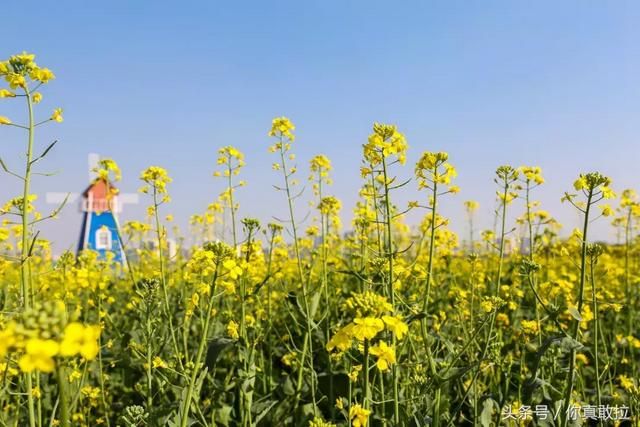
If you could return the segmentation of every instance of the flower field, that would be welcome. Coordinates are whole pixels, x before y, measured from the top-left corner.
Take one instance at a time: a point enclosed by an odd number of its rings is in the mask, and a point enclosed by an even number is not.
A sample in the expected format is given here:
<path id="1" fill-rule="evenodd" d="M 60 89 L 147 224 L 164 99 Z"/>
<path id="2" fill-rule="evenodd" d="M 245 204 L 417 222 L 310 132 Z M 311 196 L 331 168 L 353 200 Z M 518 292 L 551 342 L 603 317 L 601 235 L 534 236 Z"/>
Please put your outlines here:
<path id="1" fill-rule="evenodd" d="M 0 102 L 25 106 L 22 117 L 0 117 L 0 133 L 10 126 L 23 130 L 26 158 L 1 158 L 2 180 L 17 179 L 23 190 L 0 208 L 0 426 L 24 427 L 69 426 L 309 426 L 511 426 L 640 425 L 639 238 L 640 202 L 633 189 L 615 189 L 611 178 L 589 171 L 568 182 L 562 200 L 581 217 L 582 227 L 560 235 L 560 224 L 536 201 L 545 184 L 542 170 L 534 166 L 498 166 L 492 184 L 496 191 L 495 228 L 473 231 L 478 202 L 458 200 L 455 163 L 445 152 L 423 152 L 415 165 L 405 162 L 409 141 L 396 125 L 374 123 L 371 134 L 362 136 L 361 190 L 349 223 L 341 224 L 341 201 L 332 195 L 332 164 L 325 155 L 296 159 L 295 125 L 284 116 L 265 124 L 264 153 L 273 161 L 274 200 L 287 207 L 288 216 L 267 224 L 243 215 L 234 196 L 243 188 L 244 155 L 233 146 L 219 148 L 213 175 L 225 189 L 202 213 L 191 216 L 188 238 L 169 245 L 172 224 L 170 171 L 153 165 L 140 173 L 141 197 L 148 207 L 146 218 L 121 224 L 116 237 L 127 257 L 121 261 L 92 250 L 52 257 L 50 243 L 37 229 L 43 221 L 54 221 L 66 203 L 49 212 L 37 212 L 30 183 L 53 146 L 38 140 L 38 128 L 63 123 L 63 109 L 41 112 L 37 106 L 56 77 L 52 71 L 37 64 L 34 55 L 22 53 L 0 62 Z M 94 179 L 107 187 L 106 201 L 116 200 L 120 169 L 113 159 L 101 159 Z M 450 230 L 441 206 L 465 204 L 468 235 L 460 237 Z M 610 222 L 620 237 L 620 243 L 596 243 L 589 238 L 593 221 Z M 311 216 L 298 198 L 302 191 L 313 200 Z M 415 227 L 405 221 L 410 210 L 423 218 Z M 415 200 L 402 207 L 396 201 L 407 193 Z"/>

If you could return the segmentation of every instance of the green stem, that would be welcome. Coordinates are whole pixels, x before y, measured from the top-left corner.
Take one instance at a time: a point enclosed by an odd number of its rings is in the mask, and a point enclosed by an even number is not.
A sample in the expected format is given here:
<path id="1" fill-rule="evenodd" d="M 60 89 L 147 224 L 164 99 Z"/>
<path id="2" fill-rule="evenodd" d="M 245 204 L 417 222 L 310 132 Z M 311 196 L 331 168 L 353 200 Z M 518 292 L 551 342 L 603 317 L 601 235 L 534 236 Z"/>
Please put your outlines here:
<path id="1" fill-rule="evenodd" d="M 438 185 L 434 179 L 431 196 L 432 200 L 430 224 L 429 249 L 427 264 L 427 271 L 426 288 L 423 303 L 423 309 L 424 317 L 421 321 L 421 327 L 428 364 L 432 376 L 436 377 L 437 373 L 428 338 L 427 319 L 428 306 L 433 274 L 433 266 L 435 246 L 436 214 L 437 216 L 437 191 Z M 441 387 L 439 384 L 435 392 L 433 408 L 433 417 L 434 425 L 439 425 L 440 421 L 440 409 Z M 437 174 L 437 166 L 435 166 L 433 172 L 435 177 Z"/>
<path id="2" fill-rule="evenodd" d="M 386 160 L 383 155 L 382 160 L 384 183 L 384 196 L 386 232 L 386 255 L 388 260 L 389 278 L 388 290 L 390 297 L 392 306 L 395 314 L 396 307 L 395 302 L 395 292 L 393 287 L 394 283 L 394 262 L 391 207 L 388 180 L 388 176 Z M 399 397 L 399 389 L 397 367 L 394 363 L 391 368 L 392 372 L 394 411 L 394 423 L 399 426 L 400 420 Z M 396 346 L 396 339 L 394 334 L 392 340 L 394 350 Z"/>
<path id="3" fill-rule="evenodd" d="M 29 89 L 25 87 L 25 98 L 27 102 L 29 120 L 28 129 L 28 140 L 26 158 L 25 174 L 23 178 L 23 194 L 21 218 L 22 222 L 20 278 L 21 278 L 21 297 L 23 309 L 29 309 L 32 305 L 32 298 L 31 279 L 29 273 L 29 243 L 30 237 L 29 224 L 28 201 L 30 190 L 35 127 L 33 107 Z M 34 400 L 32 393 L 33 383 L 31 374 L 25 374 L 27 393 L 29 420 L 29 427 L 36 427 L 36 420 Z"/>
<path id="4" fill-rule="evenodd" d="M 364 382 L 363 389 L 364 393 L 363 402 L 363 406 L 366 410 L 369 408 L 371 396 L 369 382 L 369 340 L 365 338 L 364 343 L 364 359 L 363 376 L 364 374 L 363 381 Z"/>
<path id="5" fill-rule="evenodd" d="M 594 321 L 593 334 L 594 344 L 595 371 L 596 389 L 597 403 L 598 407 L 602 407 L 602 400 L 600 380 L 599 355 L 599 320 L 597 298 L 596 286 L 594 272 L 595 259 L 591 259 L 590 266 L 590 280 L 592 288 L 592 300 Z"/>
<path id="6" fill-rule="evenodd" d="M 42 399 L 38 397 L 37 404 L 37 424 L 39 427 L 43 425 L 42 418 Z M 40 374 L 36 374 L 36 388 L 41 391 L 41 378 Z"/>
<path id="7" fill-rule="evenodd" d="M 529 242 L 529 253 L 528 255 L 529 259 L 532 263 L 535 261 L 534 256 L 534 235 L 531 208 L 530 194 L 531 188 L 529 180 L 527 178 L 526 185 L 526 213 Z M 534 311 L 538 333 L 538 344 L 539 348 L 542 347 L 542 330 L 538 302 L 536 298 L 534 298 Z M 530 277 L 530 286 L 535 290 L 537 283 L 537 274 L 534 272 L 530 272 L 529 275 L 534 277 Z M 541 375 L 544 379 L 544 367 L 541 367 Z"/>
<path id="8" fill-rule="evenodd" d="M 159 205 L 157 199 L 157 189 L 154 185 L 153 190 L 154 214 L 156 229 L 156 234 L 158 245 L 158 251 L 160 267 L 161 285 L 163 293 L 164 307 L 165 312 L 169 325 L 169 330 L 175 355 L 176 358 L 181 368 L 184 369 L 182 362 L 182 358 L 178 346 L 173 325 L 173 317 L 169 301 L 165 268 L 163 246 L 163 235 L 159 218 L 158 209 Z"/>
<path id="9" fill-rule="evenodd" d="M 25 88 L 25 98 L 27 102 L 29 119 L 28 132 L 28 140 L 26 158 L 26 163 L 23 187 L 23 194 L 21 218 L 22 219 L 21 254 L 21 287 L 22 293 L 21 297 L 24 309 L 31 308 L 32 301 L 31 286 L 28 267 L 29 261 L 28 256 L 30 235 L 29 228 L 29 215 L 28 211 L 29 201 L 28 201 L 30 190 L 35 127 L 33 107 L 29 90 Z"/>
<path id="10" fill-rule="evenodd" d="M 586 277 L 587 240 L 587 235 L 589 220 L 589 215 L 593 193 L 593 189 L 589 189 L 586 205 L 584 212 L 584 217 L 581 248 L 581 260 L 580 271 L 579 292 L 577 304 L 578 313 L 581 314 L 582 310 Z M 569 369 L 567 375 L 565 392 L 562 413 L 565 414 L 571 403 L 571 398 L 573 390 L 574 382 L 575 359 L 576 351 L 573 346 L 570 352 L 570 358 Z M 571 333 L 572 337 L 577 341 L 579 336 L 579 319 L 574 319 Z M 562 426 L 566 427 L 569 421 L 568 417 L 564 415 Z"/>
<path id="11" fill-rule="evenodd" d="M 267 276 L 267 315 L 268 321 L 267 332 L 265 335 L 265 339 L 267 343 L 267 350 L 268 360 L 267 371 L 268 389 L 266 393 L 271 392 L 273 366 L 272 361 L 272 343 L 271 339 L 272 323 L 271 285 L 271 278 L 270 280 L 272 266 L 273 252 L 275 234 L 275 230 L 272 234 L 270 239 L 266 274 Z"/>
<path id="12" fill-rule="evenodd" d="M 321 212 L 320 218 L 321 224 L 321 243 L 322 247 L 321 251 L 322 263 L 322 287 L 324 295 L 325 305 L 325 341 L 328 342 L 330 338 L 331 316 L 331 308 L 329 302 L 328 269 L 328 246 L 327 236 L 329 229 L 329 216 Z M 333 362 L 330 356 L 328 360 L 329 388 L 329 402 L 331 417 L 333 419 L 335 415 L 335 407 L 333 403 L 335 402 L 334 387 Z M 322 168 L 318 169 L 318 196 L 321 204 L 323 199 L 322 186 L 323 179 L 322 176 Z"/>
<path id="13" fill-rule="evenodd" d="M 494 293 L 494 298 L 499 296 L 503 265 L 504 255 L 504 242 L 506 223 L 507 199 L 510 186 L 509 178 L 505 175 L 503 182 L 503 192 L 501 204 L 501 227 L 499 253 L 498 268 Z M 490 316 L 490 322 L 488 334 L 483 346 L 479 360 L 470 384 L 465 391 L 463 398 L 458 407 L 460 407 L 480 374 L 483 360 L 485 359 L 491 340 L 497 314 L 497 308 L 494 308 Z M 450 426 L 455 419 L 455 414 L 452 414 Z"/>
<path id="14" fill-rule="evenodd" d="M 186 394 L 185 399 L 182 403 L 180 412 L 182 417 L 180 421 L 180 427 L 186 427 L 189 423 L 189 419 L 188 415 L 190 410 L 191 402 L 194 389 L 200 369 L 200 363 L 207 343 L 211 317 L 211 312 L 213 307 L 215 291 L 215 286 L 218 274 L 218 264 L 216 264 L 216 270 L 212 282 L 212 288 L 210 292 L 210 297 L 205 315 L 205 321 L 196 356 L 193 365 Z"/>
<path id="15" fill-rule="evenodd" d="M 625 249 L 624 253 L 625 283 L 625 291 L 628 315 L 627 318 L 627 336 L 631 335 L 633 330 L 633 322 L 634 312 L 632 302 L 632 293 L 630 275 L 630 260 L 631 242 L 632 220 L 632 209 L 628 207 L 627 217 L 625 227 Z"/>
<path id="16" fill-rule="evenodd" d="M 67 380 L 65 376 L 64 368 L 58 365 L 57 372 L 57 377 L 59 389 L 60 424 L 61 427 L 71 427 L 70 419 L 68 385 Z"/>
<path id="17" fill-rule="evenodd" d="M 306 331 L 304 340 L 305 344 L 305 349 L 308 349 L 312 398 L 314 415 L 316 412 L 316 384 L 315 371 L 313 365 L 312 324 L 311 314 L 308 299 L 308 285 L 303 270 L 296 225 L 288 171 L 286 165 L 283 137 L 280 135 L 280 152 L 281 162 L 285 183 L 285 192 L 286 192 L 294 244 L 294 250 L 297 262 L 297 266 L 300 283 L 302 287 L 302 292 L 306 321 Z M 303 378 L 301 374 L 298 379 L 296 398 L 296 406 L 299 404 L 302 381 Z M 306 357 L 304 350 L 301 362 L 301 369 L 303 371 Z"/>
<path id="18" fill-rule="evenodd" d="M 153 406 L 152 382 L 153 378 L 152 371 L 152 326 L 150 308 L 151 310 L 151 303 L 147 301 L 146 313 L 146 317 L 145 321 L 146 325 L 146 342 L 147 346 L 146 353 L 147 365 L 146 369 L 147 383 L 147 394 L 146 398 L 147 406 L 147 413 L 151 413 Z"/>
<path id="19" fill-rule="evenodd" d="M 232 183 L 232 172 L 233 172 L 231 163 L 231 159 L 229 156 L 228 163 L 228 188 L 229 196 L 230 212 L 232 224 L 232 232 L 233 244 L 234 252 L 237 248 L 237 238 L 236 225 L 235 210 L 233 194 L 234 189 Z"/>
<path id="20" fill-rule="evenodd" d="M 104 414 L 104 418 L 106 422 L 107 427 L 110 427 L 109 414 L 109 408 L 106 402 L 106 391 L 104 381 L 103 371 L 102 346 L 102 338 L 100 333 L 98 340 L 98 347 L 100 350 L 98 353 L 98 361 L 99 379 L 99 383 L 101 391 L 101 402 L 103 406 Z M 97 298 L 98 302 L 97 306 L 98 318 L 98 324 L 101 325 L 102 299 L 102 294 L 99 288 Z"/>

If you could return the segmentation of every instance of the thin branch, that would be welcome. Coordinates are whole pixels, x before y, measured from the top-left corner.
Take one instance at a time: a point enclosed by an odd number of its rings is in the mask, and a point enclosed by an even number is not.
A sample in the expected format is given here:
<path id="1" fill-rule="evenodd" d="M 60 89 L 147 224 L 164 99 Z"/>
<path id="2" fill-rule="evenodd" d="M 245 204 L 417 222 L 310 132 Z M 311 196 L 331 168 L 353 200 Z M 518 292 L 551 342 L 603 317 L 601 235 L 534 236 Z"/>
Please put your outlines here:
<path id="1" fill-rule="evenodd" d="M 36 163 L 47 155 L 50 150 L 55 146 L 58 141 L 56 140 L 54 140 L 43 152 L 42 154 L 31 161 L 30 164 L 32 165 Z"/>
<path id="2" fill-rule="evenodd" d="M 23 181 L 24 181 L 24 177 L 21 176 L 14 172 L 10 171 L 2 159 L 0 157 L 0 167 L 7 173 Z"/>

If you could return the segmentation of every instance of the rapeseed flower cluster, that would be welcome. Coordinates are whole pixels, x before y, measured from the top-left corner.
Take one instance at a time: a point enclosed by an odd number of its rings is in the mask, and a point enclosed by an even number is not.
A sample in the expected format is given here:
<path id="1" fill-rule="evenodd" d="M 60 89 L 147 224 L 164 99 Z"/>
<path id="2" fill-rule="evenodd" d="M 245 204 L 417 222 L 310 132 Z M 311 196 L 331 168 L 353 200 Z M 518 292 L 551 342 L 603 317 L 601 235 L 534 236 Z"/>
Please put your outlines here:
<path id="1" fill-rule="evenodd" d="M 331 426 L 410 425 L 419 413 L 436 425 L 462 425 L 482 418 L 497 425 L 499 409 L 524 404 L 585 404 L 603 400 L 630 407 L 634 423 L 640 410 L 637 375 L 640 341 L 636 333 L 639 279 L 640 203 L 633 189 L 622 190 L 618 200 L 611 179 L 597 172 L 581 174 L 563 199 L 576 210 L 581 228 L 564 230 L 536 198 L 546 180 L 537 166 L 501 166 L 496 170 L 497 208 L 483 211 L 477 201 L 451 202 L 440 196 L 460 191 L 453 183 L 457 173 L 445 151 L 422 152 L 411 172 L 403 169 L 409 153 L 406 138 L 395 125 L 376 123 L 363 148 L 362 180 L 353 209 L 352 231 L 341 232 L 342 201 L 330 193 L 332 162 L 323 154 L 299 163 L 292 149 L 295 127 L 288 118 L 275 118 L 268 132 L 281 181 L 276 185 L 289 215 L 264 226 L 244 213 L 234 196 L 245 166 L 245 155 L 230 144 L 213 152 L 214 174 L 224 187 L 192 215 L 185 231 L 168 211 L 161 216 L 157 209 L 169 200 L 170 172 L 154 165 L 140 173 L 144 192 L 154 197 L 147 217 L 125 223 L 120 230 L 127 258 L 121 263 L 90 250 L 57 256 L 36 227 L 50 216 L 39 213 L 34 191 L 3 200 L 0 212 L 0 381 L 0 425 L 173 425 L 181 427 L 199 423 Z M 0 63 L 0 75 L 8 85 L 0 90 L 3 101 L 25 96 L 35 106 L 44 96 L 34 88 L 55 78 L 49 70 L 36 65 L 33 55 L 22 53 Z M 591 224 L 603 215 L 611 218 L 617 243 L 592 243 Z M 113 159 L 103 159 L 96 170 L 97 178 L 109 183 L 121 180 L 121 170 Z M 467 237 L 461 240 L 441 206 L 467 212 Z M 309 192 L 295 184 L 303 166 L 312 185 Z M 300 213 L 296 200 L 307 197 L 313 214 Z M 474 229 L 476 217 L 495 224 L 488 230 Z M 63 122 L 62 110 L 57 109 L 42 122 Z M 404 196 L 419 187 L 423 202 Z M 13 126 L 11 119 L 0 116 L 0 124 Z"/>
<path id="2" fill-rule="evenodd" d="M 20 317 L 9 322 L 0 332 L 0 359 L 10 354 L 17 357 L 17 364 L 22 372 L 29 373 L 36 371 L 44 373 L 52 373 L 56 367 L 56 358 L 71 358 L 79 356 L 88 361 L 95 359 L 99 351 L 98 340 L 101 332 L 100 327 L 92 325 L 87 326 L 77 322 L 72 322 L 65 324 L 64 303 L 58 302 L 39 305 L 23 313 Z"/>

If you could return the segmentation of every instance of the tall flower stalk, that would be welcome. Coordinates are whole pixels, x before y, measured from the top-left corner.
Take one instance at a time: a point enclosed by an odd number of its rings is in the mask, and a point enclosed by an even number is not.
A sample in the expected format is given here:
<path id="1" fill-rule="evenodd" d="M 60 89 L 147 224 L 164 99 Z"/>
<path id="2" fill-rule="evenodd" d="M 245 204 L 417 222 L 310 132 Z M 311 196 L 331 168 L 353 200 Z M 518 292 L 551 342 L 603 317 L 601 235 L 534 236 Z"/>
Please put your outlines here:
<path id="1" fill-rule="evenodd" d="M 328 342 L 330 338 L 332 318 L 329 289 L 328 270 L 329 233 L 331 224 L 339 225 L 339 212 L 341 205 L 340 201 L 335 197 L 323 195 L 324 186 L 332 183 L 329 173 L 331 169 L 331 163 L 328 157 L 322 155 L 318 155 L 311 158 L 310 165 L 311 174 L 309 179 L 313 184 L 313 190 L 314 194 L 317 198 L 317 208 L 320 214 L 320 232 L 321 284 L 324 300 L 324 334 L 325 342 Z M 328 361 L 329 379 L 329 402 L 335 401 L 334 392 L 334 385 L 333 364 L 330 357 Z M 331 412 L 334 413 L 334 407 L 331 405 Z"/>
<path id="2" fill-rule="evenodd" d="M 459 188 L 451 184 L 451 179 L 457 175 L 455 168 L 448 162 L 448 154 L 444 152 L 433 153 L 429 152 L 424 152 L 415 167 L 415 172 L 418 182 L 419 189 L 427 189 L 429 193 L 428 201 L 424 208 L 429 209 L 428 230 L 428 251 L 425 290 L 422 305 L 422 311 L 424 316 L 421 321 L 421 327 L 430 370 L 432 375 L 437 376 L 437 371 L 433 359 L 428 337 L 427 322 L 428 307 L 433 279 L 433 266 L 435 254 L 436 230 L 448 222 L 437 215 L 438 197 L 446 194 L 459 192 Z M 433 412 L 434 425 L 440 425 L 440 409 L 441 387 L 436 387 Z"/>
<path id="3" fill-rule="evenodd" d="M 540 167 L 532 167 L 524 166 L 520 168 L 521 175 L 521 179 L 523 186 L 525 206 L 525 214 L 522 220 L 526 226 L 527 244 L 527 257 L 530 264 L 532 265 L 536 262 L 535 257 L 536 230 L 543 222 L 548 220 L 546 213 L 543 211 L 534 212 L 533 208 L 537 207 L 538 203 L 531 200 L 531 191 L 535 188 L 544 183 Z M 542 329 L 540 320 L 539 305 L 538 300 L 534 298 L 534 309 L 538 333 L 538 344 L 542 347 Z M 526 271 L 530 277 L 527 279 L 535 296 L 537 285 L 537 270 L 530 268 Z M 540 222 L 536 225 L 536 218 L 540 218 Z"/>
<path id="4" fill-rule="evenodd" d="M 634 295 L 632 284 L 632 249 L 634 238 L 633 232 L 637 224 L 637 220 L 640 216 L 640 202 L 638 202 L 638 197 L 635 191 L 631 189 L 626 189 L 621 193 L 620 208 L 620 216 L 616 218 L 623 228 L 624 242 L 624 285 L 627 313 L 626 335 L 631 335 L 633 330 L 633 322 L 635 314 L 633 309 Z"/>
<path id="5" fill-rule="evenodd" d="M 298 405 L 304 377 L 305 363 L 308 363 L 311 394 L 314 413 L 316 409 L 316 375 L 313 360 L 313 315 L 310 304 L 310 287 L 304 271 L 298 236 L 297 224 L 294 212 L 294 200 L 302 193 L 294 194 L 293 187 L 296 181 L 292 178 L 298 169 L 294 166 L 290 168 L 286 162 L 295 160 L 295 156 L 291 151 L 291 146 L 295 138 L 293 131 L 295 127 L 287 117 L 281 117 L 273 119 L 269 136 L 277 138 L 277 142 L 268 148 L 270 152 L 279 154 L 279 162 L 273 163 L 273 169 L 282 171 L 284 183 L 284 187 L 275 188 L 285 192 L 288 206 L 290 230 L 293 238 L 293 244 L 299 283 L 301 287 L 306 330 L 304 336 L 301 362 L 296 389 L 296 406 Z"/>
<path id="6" fill-rule="evenodd" d="M 598 295 L 596 286 L 595 269 L 598 259 L 603 254 L 603 248 L 597 244 L 590 244 L 587 248 L 587 252 L 589 268 L 589 279 L 592 291 L 592 311 L 594 316 L 592 333 L 593 335 L 593 342 L 594 362 L 596 389 L 596 402 L 599 408 L 602 404 L 602 394 L 600 380 L 600 364 L 599 347 L 600 325 L 600 320 L 598 310 Z"/>
<path id="7" fill-rule="evenodd" d="M 386 260 L 385 282 L 384 291 L 389 298 L 395 316 L 396 313 L 396 293 L 394 287 L 396 280 L 394 274 L 394 259 L 397 254 L 397 249 L 393 234 L 392 224 L 396 217 L 403 214 L 395 212 L 391 200 L 391 191 L 403 187 L 408 181 L 401 183 L 396 183 L 396 177 L 391 175 L 390 167 L 397 163 L 404 164 L 406 160 L 406 153 L 408 146 L 404 135 L 398 131 L 396 126 L 385 124 L 375 123 L 373 127 L 373 133 L 369 136 L 368 141 L 363 147 L 364 158 L 369 166 L 361 169 L 363 176 L 369 175 L 372 181 L 371 187 L 376 217 L 376 228 L 378 232 L 378 250 L 383 252 L 377 255 Z M 399 377 L 396 363 L 391 366 L 393 387 L 394 423 L 400 424 L 399 389 Z M 392 348 L 395 353 L 396 346 L 396 336 L 392 335 Z M 364 375 L 367 380 L 367 388 L 369 371 L 365 369 Z M 368 351 L 365 355 L 365 364 L 368 364 Z M 383 244 L 380 243 L 380 233 L 383 237 Z M 380 222 L 384 230 L 378 229 Z M 369 348 L 365 345 L 365 351 Z M 380 200 L 379 205 L 376 200 Z"/>
<path id="8" fill-rule="evenodd" d="M 159 214 L 159 207 L 164 204 L 170 202 L 170 197 L 167 191 L 167 186 L 172 180 L 169 176 L 166 170 L 158 166 L 152 166 L 141 172 L 140 179 L 146 184 L 140 191 L 145 194 L 151 194 L 152 198 L 152 205 L 148 207 L 148 214 L 153 218 L 155 225 L 155 229 L 158 260 L 159 258 L 160 279 L 164 305 L 164 310 L 169 326 L 169 332 L 174 352 L 174 356 L 181 367 L 183 366 L 182 355 L 179 349 L 175 329 L 173 323 L 173 313 L 171 309 L 168 288 L 165 260 L 164 248 L 166 244 L 166 228 L 161 225 Z"/>
<path id="9" fill-rule="evenodd" d="M 273 332 L 273 306 L 272 302 L 273 298 L 272 293 L 272 282 L 271 278 L 274 261 L 274 252 L 276 240 L 281 239 L 282 225 L 275 223 L 268 223 L 267 230 L 262 231 L 268 234 L 268 251 L 266 271 L 266 278 L 267 309 L 266 307 L 268 322 L 265 334 L 267 338 L 266 339 L 267 355 L 271 355 L 273 350 L 273 341 L 270 334 Z M 266 390 L 271 391 L 273 374 L 273 365 L 271 357 L 267 357 L 267 374 L 265 379 L 268 383 Z"/>
<path id="10" fill-rule="evenodd" d="M 474 228 L 474 221 L 475 213 L 478 209 L 480 205 L 477 201 L 468 200 L 464 202 L 465 210 L 467 217 L 469 232 L 469 251 L 473 252 L 475 247 Z"/>
<path id="11" fill-rule="evenodd" d="M 234 184 L 233 177 L 238 175 L 245 164 L 244 158 L 244 154 L 232 146 L 228 146 L 218 149 L 218 155 L 217 164 L 222 166 L 223 170 L 214 172 L 214 176 L 219 177 L 224 177 L 227 181 L 225 190 L 220 197 L 221 201 L 225 203 L 229 209 L 231 221 L 231 226 L 233 245 L 234 251 L 238 245 L 237 237 L 236 214 L 237 216 L 238 205 L 234 199 L 234 194 L 236 189 L 245 185 L 245 181 L 240 181 Z"/>
<path id="12" fill-rule="evenodd" d="M 497 313 L 503 302 L 500 298 L 500 292 L 502 280 L 506 246 L 506 238 L 508 233 L 506 229 L 507 217 L 507 208 L 518 195 L 516 191 L 517 187 L 514 183 L 518 180 L 519 170 L 508 165 L 504 165 L 497 168 L 494 181 L 499 187 L 496 193 L 498 202 L 498 208 L 496 211 L 496 216 L 499 220 L 500 228 L 497 244 L 487 239 L 487 244 L 494 248 L 498 251 L 497 269 L 492 291 L 492 295 L 481 303 L 483 310 L 488 313 L 489 328 L 477 362 L 477 366 L 472 370 L 473 374 L 470 383 L 466 388 L 461 404 L 466 398 L 482 371 L 482 367 L 490 348 L 492 342 L 496 321 Z M 487 236 L 493 237 L 494 233 L 486 233 Z"/>
<path id="13" fill-rule="evenodd" d="M 214 303 L 217 296 L 216 287 L 218 280 L 229 276 L 236 279 L 238 274 L 234 251 L 224 243 L 207 243 L 204 248 L 198 250 L 186 266 L 188 277 L 197 277 L 201 285 L 198 292 L 208 299 L 201 309 L 203 321 L 194 358 L 189 360 L 191 367 L 185 392 L 181 401 L 179 415 L 180 427 L 185 427 L 189 425 L 189 414 L 192 403 L 198 406 L 198 399 L 194 395 L 197 383 L 202 371 L 202 363 L 209 338 L 211 323 L 213 317 Z"/>
<path id="14" fill-rule="evenodd" d="M 23 311 L 33 306 L 34 298 L 30 274 L 30 263 L 31 253 L 35 240 L 32 225 L 44 219 L 35 214 L 32 203 L 35 199 L 35 195 L 30 194 L 35 164 L 46 156 L 56 143 L 55 141 L 45 148 L 39 156 L 34 155 L 35 145 L 35 131 L 38 126 L 54 121 L 59 123 L 63 121 L 62 108 L 55 109 L 49 118 L 38 122 L 35 116 L 34 106 L 42 101 L 43 95 L 37 90 L 43 85 L 55 78 L 54 73 L 47 68 L 38 66 L 35 61 L 35 54 L 24 53 L 11 56 L 8 60 L 0 62 L 0 77 L 4 78 L 9 87 L 0 89 L 0 98 L 24 99 L 26 105 L 27 119 L 27 125 L 15 124 L 8 118 L 0 115 L 0 125 L 16 127 L 27 132 L 26 145 L 26 158 L 23 175 L 13 172 L 0 157 L 0 167 L 8 174 L 22 181 L 22 198 L 13 200 L 13 211 L 0 212 L 0 214 L 11 214 L 19 217 L 19 224 L 21 228 L 20 249 L 20 301 Z M 33 395 L 33 382 L 31 374 L 25 374 L 25 384 L 30 427 L 35 427 L 36 417 Z M 63 206 L 59 206 L 49 217 L 54 217 Z"/>
<path id="15" fill-rule="evenodd" d="M 143 329 L 145 348 L 145 352 L 144 356 L 145 362 L 146 386 L 145 395 L 147 413 L 151 414 L 154 410 L 153 388 L 154 374 L 154 357 L 156 353 L 155 346 L 155 334 L 158 328 L 158 319 L 154 314 L 160 307 L 157 298 L 157 290 L 160 282 L 156 279 L 143 279 L 136 285 L 137 289 L 137 295 L 140 299 L 141 303 L 138 308 L 141 318 L 144 322 Z M 156 360 L 156 365 L 160 362 Z"/>
<path id="16" fill-rule="evenodd" d="M 317 203 L 316 207 L 320 214 L 320 232 L 321 246 L 320 250 L 321 264 L 321 280 L 325 303 L 325 340 L 328 341 L 330 336 L 330 328 L 331 324 L 330 313 L 328 281 L 328 270 L 327 266 L 328 254 L 328 243 L 329 223 L 332 218 L 336 218 L 340 207 L 340 201 L 334 197 L 324 197 L 324 185 L 332 184 L 329 175 L 331 168 L 331 162 L 325 155 L 318 155 L 311 158 L 310 165 L 311 174 L 308 180 L 312 181 L 313 192 L 317 199 Z"/>
<path id="17" fill-rule="evenodd" d="M 583 215 L 583 223 L 581 235 L 580 256 L 580 272 L 575 310 L 572 311 L 574 318 L 570 327 L 570 335 L 579 344 L 580 320 L 581 322 L 584 302 L 584 294 L 587 275 L 588 247 L 588 230 L 591 219 L 592 210 L 601 200 L 614 198 L 615 194 L 610 188 L 611 180 L 598 172 L 592 172 L 585 174 L 581 174 L 574 184 L 574 189 L 583 196 L 579 198 L 578 194 L 571 194 L 566 192 L 562 200 L 568 202 Z M 570 350 L 568 371 L 565 384 L 563 406 L 563 417 L 562 426 L 566 427 L 570 421 L 567 412 L 571 403 L 575 379 L 576 357 L 576 345 L 572 345 Z M 603 209 L 603 214 L 610 214 L 610 209 L 605 205 Z"/>

